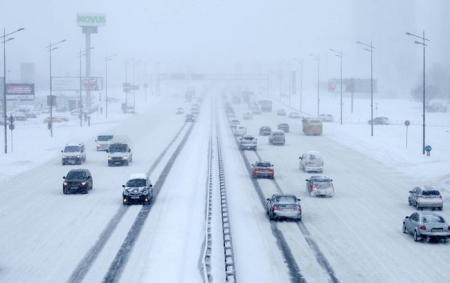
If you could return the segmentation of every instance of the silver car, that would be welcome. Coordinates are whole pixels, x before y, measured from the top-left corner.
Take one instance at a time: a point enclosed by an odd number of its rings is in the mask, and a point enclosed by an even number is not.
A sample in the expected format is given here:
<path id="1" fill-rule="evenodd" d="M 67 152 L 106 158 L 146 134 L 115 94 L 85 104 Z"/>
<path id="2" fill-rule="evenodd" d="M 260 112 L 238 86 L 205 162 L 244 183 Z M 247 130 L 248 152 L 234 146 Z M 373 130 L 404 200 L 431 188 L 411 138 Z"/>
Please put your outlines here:
<path id="1" fill-rule="evenodd" d="M 409 192 L 408 202 L 410 206 L 414 206 L 418 209 L 428 208 L 433 209 L 443 210 L 443 200 L 439 190 L 432 186 L 418 186 Z"/>
<path id="2" fill-rule="evenodd" d="M 275 130 L 277 131 L 272 131 L 269 137 L 269 143 L 273 145 L 284 145 L 285 143 L 285 135 L 283 131 Z"/>
<path id="3" fill-rule="evenodd" d="M 272 220 L 280 219 L 284 218 L 297 220 L 301 222 L 302 216 L 302 211 L 300 203 L 300 199 L 294 195 L 282 194 L 275 194 L 270 198 L 266 198 L 266 205 L 267 213 L 271 221 Z"/>
<path id="4" fill-rule="evenodd" d="M 303 170 L 308 173 L 309 172 L 317 172 L 322 173 L 323 171 L 324 166 L 324 162 L 319 152 L 313 151 L 309 151 L 300 156 L 299 158 L 300 160 L 299 164 L 300 170 Z"/>
<path id="5" fill-rule="evenodd" d="M 431 240 L 432 239 L 442 240 L 446 242 L 448 237 L 450 237 L 450 228 L 442 216 L 431 212 L 413 212 L 410 216 L 406 216 L 403 222 L 403 233 L 408 234 L 412 234 L 415 242 L 425 239 Z"/>

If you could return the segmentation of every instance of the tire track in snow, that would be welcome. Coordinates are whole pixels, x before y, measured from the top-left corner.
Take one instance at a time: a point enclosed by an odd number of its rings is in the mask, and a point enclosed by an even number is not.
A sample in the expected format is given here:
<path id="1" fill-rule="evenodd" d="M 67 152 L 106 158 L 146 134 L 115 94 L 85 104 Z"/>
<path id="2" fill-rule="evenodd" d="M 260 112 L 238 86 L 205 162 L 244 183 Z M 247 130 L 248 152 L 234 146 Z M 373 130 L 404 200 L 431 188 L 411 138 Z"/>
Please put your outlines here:
<path id="1" fill-rule="evenodd" d="M 79 263 L 69 278 L 68 282 L 75 283 L 82 282 L 85 277 L 89 271 L 92 265 L 108 241 L 120 222 L 127 211 L 129 207 L 127 206 L 120 206 L 118 210 L 110 220 L 105 228 L 100 235 L 95 243 L 88 251 Z M 147 172 L 150 175 L 156 168 L 177 139 L 186 127 L 186 123 L 185 122 L 181 128 L 178 131 L 174 137 L 164 149 L 155 161 L 151 166 Z"/>
<path id="2" fill-rule="evenodd" d="M 309 231 L 303 222 L 297 222 L 297 226 L 304 237 L 309 246 L 312 250 L 315 256 L 318 263 L 325 271 L 328 274 L 330 281 L 335 283 L 339 282 L 331 265 L 325 256 L 320 249 L 318 245 L 311 236 Z M 278 192 L 283 193 L 283 191 L 276 179 L 271 180 L 277 188 Z M 262 159 L 258 152 L 254 151 L 259 161 L 263 160 Z"/>
<path id="3" fill-rule="evenodd" d="M 194 124 L 191 124 L 185 135 L 165 166 L 154 186 L 154 191 L 155 189 L 153 200 L 150 205 L 143 206 L 136 218 L 127 235 L 108 270 L 108 271 L 104 278 L 103 282 L 107 283 L 112 282 L 118 282 L 128 260 L 130 254 L 139 236 L 143 226 L 150 212 L 169 173 L 176 159 L 183 148 L 192 131 Z"/>

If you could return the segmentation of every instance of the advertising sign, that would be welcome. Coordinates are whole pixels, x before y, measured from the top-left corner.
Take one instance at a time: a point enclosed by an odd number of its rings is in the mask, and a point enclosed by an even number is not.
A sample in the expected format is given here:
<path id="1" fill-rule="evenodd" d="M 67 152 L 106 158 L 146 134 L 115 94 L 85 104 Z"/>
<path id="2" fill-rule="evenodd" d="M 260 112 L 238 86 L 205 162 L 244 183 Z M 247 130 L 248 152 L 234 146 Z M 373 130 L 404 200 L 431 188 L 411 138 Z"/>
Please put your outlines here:
<path id="1" fill-rule="evenodd" d="M 78 14 L 77 15 L 77 22 L 78 26 L 83 27 L 93 27 L 104 26 L 106 22 L 106 15 L 102 14 L 94 13 L 80 13 Z"/>
<path id="2" fill-rule="evenodd" d="M 6 94 L 9 95 L 34 95 L 34 84 L 11 83 L 10 83 L 7 83 L 6 86 Z"/>
<path id="3" fill-rule="evenodd" d="M 79 91 L 80 87 L 80 77 L 52 77 L 52 86 L 53 90 L 58 91 Z M 81 80 L 82 90 L 84 91 L 88 90 L 93 91 L 101 91 L 103 88 L 103 77 L 83 77 Z"/>

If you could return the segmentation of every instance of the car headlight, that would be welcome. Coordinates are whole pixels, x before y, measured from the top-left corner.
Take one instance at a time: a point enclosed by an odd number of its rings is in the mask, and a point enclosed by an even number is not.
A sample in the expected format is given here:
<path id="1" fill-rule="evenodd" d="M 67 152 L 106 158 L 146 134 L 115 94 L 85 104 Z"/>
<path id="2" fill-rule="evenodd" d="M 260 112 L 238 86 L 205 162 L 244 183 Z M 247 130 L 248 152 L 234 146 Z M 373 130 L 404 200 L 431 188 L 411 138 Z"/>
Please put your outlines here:
<path id="1" fill-rule="evenodd" d="M 88 183 L 85 182 L 81 182 L 81 185 L 84 186 Z"/>
<path id="2" fill-rule="evenodd" d="M 148 189 L 143 189 L 142 192 L 142 194 L 148 194 L 149 193 Z"/>
<path id="3" fill-rule="evenodd" d="M 78 155 L 75 157 L 80 158 L 81 158 L 81 155 Z"/>
<path id="4" fill-rule="evenodd" d="M 126 156 L 121 157 L 125 160 L 126 160 L 130 157 Z"/>
<path id="5" fill-rule="evenodd" d="M 108 160 L 111 160 L 113 158 L 110 156 L 108 156 Z"/>
<path id="6" fill-rule="evenodd" d="M 66 182 L 64 182 L 63 185 L 66 186 L 69 184 Z"/>

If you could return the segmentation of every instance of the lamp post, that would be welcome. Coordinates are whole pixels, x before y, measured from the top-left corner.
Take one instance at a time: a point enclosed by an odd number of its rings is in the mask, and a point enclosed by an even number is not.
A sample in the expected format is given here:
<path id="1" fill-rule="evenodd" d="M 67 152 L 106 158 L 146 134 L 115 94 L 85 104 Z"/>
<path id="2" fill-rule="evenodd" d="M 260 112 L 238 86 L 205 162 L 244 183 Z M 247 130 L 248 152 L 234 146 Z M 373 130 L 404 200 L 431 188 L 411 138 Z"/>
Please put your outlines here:
<path id="1" fill-rule="evenodd" d="M 330 51 L 334 53 L 340 60 L 340 123 L 342 126 L 343 122 L 343 78 L 342 73 L 343 53 L 341 49 L 341 51 L 337 51 L 333 49 L 330 49 Z"/>
<path id="2" fill-rule="evenodd" d="M 303 88 L 303 60 L 301 60 L 294 58 L 295 61 L 299 64 L 300 68 L 300 73 L 299 96 L 299 112 L 302 112 Z"/>
<path id="3" fill-rule="evenodd" d="M 423 156 L 425 154 L 426 138 L 426 84 L 426 75 L 425 71 L 426 65 L 425 66 L 426 58 L 426 52 L 425 54 L 427 43 L 426 45 L 426 41 L 431 41 L 425 37 L 425 31 L 423 31 L 422 36 L 421 36 L 407 32 L 406 35 L 414 37 L 419 39 L 422 41 L 415 40 L 414 43 L 422 46 L 423 50 L 423 82 L 422 104 L 422 116 L 423 120 L 422 131 L 422 152 Z"/>
<path id="4" fill-rule="evenodd" d="M 3 109 L 4 131 L 4 152 L 6 155 L 8 151 L 7 142 L 7 128 L 8 130 L 7 121 L 7 114 L 6 83 L 6 74 L 7 76 L 6 69 L 6 43 L 14 39 L 15 38 L 10 38 L 11 35 L 21 31 L 25 29 L 24 28 L 20 28 L 12 32 L 6 33 L 6 29 L 4 27 L 3 34 L 0 38 L 2 39 L 3 47 L 3 69 L 4 73 L 3 78 Z"/>
<path id="5" fill-rule="evenodd" d="M 310 54 L 310 56 L 312 56 L 317 63 L 317 116 L 321 115 L 320 114 L 320 55 L 316 55 Z"/>
<path id="6" fill-rule="evenodd" d="M 106 57 L 105 58 L 105 118 L 108 119 L 108 61 L 111 61 L 114 56 L 115 58 L 116 54 L 114 54 Z"/>
<path id="7" fill-rule="evenodd" d="M 364 50 L 370 53 L 370 70 L 371 76 L 371 117 L 370 121 L 371 129 L 371 136 L 374 136 L 374 132 L 373 115 L 373 53 L 375 48 L 372 43 L 372 41 L 370 41 L 370 44 L 364 43 L 360 41 L 355 42 L 360 45 L 364 46 Z"/>
<path id="8" fill-rule="evenodd" d="M 83 109 L 82 90 L 82 57 L 85 56 L 86 56 L 88 50 L 86 49 L 82 50 L 81 47 L 78 56 L 79 54 L 79 111 L 80 127 L 82 127 L 83 115 L 82 116 Z M 89 50 L 95 49 L 94 48 L 94 47 L 89 48 Z"/>
<path id="9" fill-rule="evenodd" d="M 50 88 L 50 93 L 49 97 L 50 107 L 50 117 L 49 124 L 50 136 L 53 137 L 53 107 L 54 101 L 52 93 L 52 52 L 57 49 L 58 49 L 57 45 L 59 45 L 65 42 L 66 42 L 66 38 L 55 43 L 49 42 L 51 43 L 47 46 L 49 53 L 49 68 Z"/>

